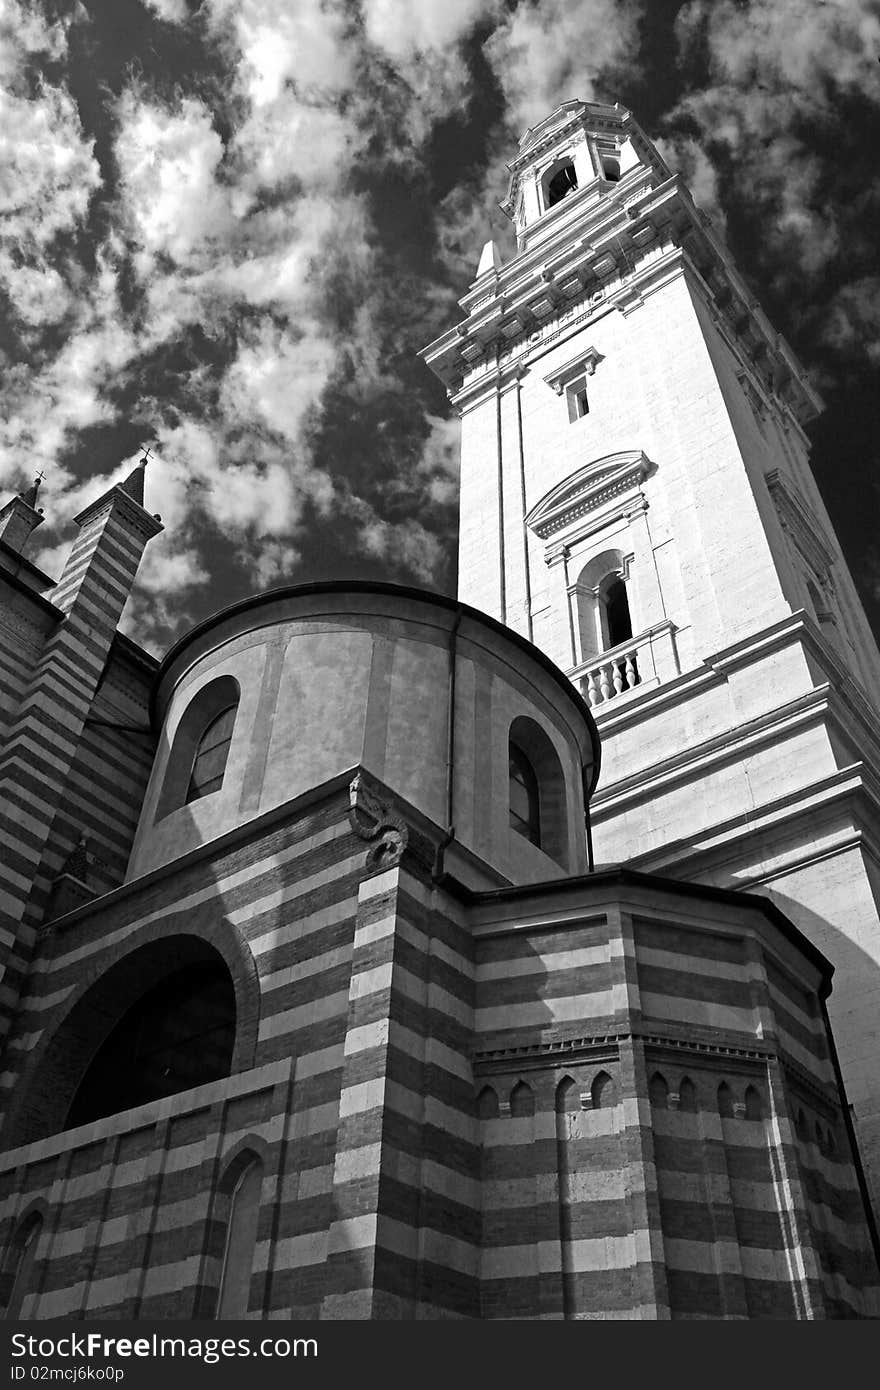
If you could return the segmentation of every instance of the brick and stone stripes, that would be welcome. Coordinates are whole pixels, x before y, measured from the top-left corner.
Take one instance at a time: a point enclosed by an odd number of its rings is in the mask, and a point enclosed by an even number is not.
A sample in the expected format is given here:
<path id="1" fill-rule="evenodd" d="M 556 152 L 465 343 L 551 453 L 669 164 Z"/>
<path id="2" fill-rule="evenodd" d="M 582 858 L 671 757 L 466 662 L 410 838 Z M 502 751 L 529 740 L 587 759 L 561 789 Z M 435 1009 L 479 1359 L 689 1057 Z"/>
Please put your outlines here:
<path id="1" fill-rule="evenodd" d="M 435 1315 L 476 1315 L 479 1215 L 475 1200 L 478 1154 L 472 1080 L 466 1052 L 472 1017 L 472 970 L 448 936 L 435 944 L 433 931 L 438 925 L 421 885 L 397 867 L 361 884 L 352 966 L 334 1177 L 335 1218 L 328 1240 L 328 1294 L 322 1306 L 322 1317 L 413 1317 L 428 1309 Z"/>
<path id="2" fill-rule="evenodd" d="M 184 1319 L 213 1315 L 220 1278 L 224 1233 L 218 1197 L 226 1167 L 244 1148 L 263 1162 L 263 1199 L 252 1276 L 252 1307 L 267 1312 L 272 1248 L 278 1243 L 273 1212 L 281 1199 L 280 1169 L 288 1120 L 290 1064 L 289 1059 L 189 1092 L 183 1105 L 173 1097 L 0 1156 L 0 1229 L 4 1246 L 24 1215 L 35 1208 L 45 1214 L 33 1284 L 22 1309 L 22 1317 L 65 1318 L 123 1317 Z"/>
<path id="3" fill-rule="evenodd" d="M 82 529 L 52 600 L 67 617 L 48 638 L 10 728 L 0 763 L 0 796 L 5 810 L 1 830 L 3 853 L 0 868 L 0 930 L 15 941 L 5 953 L 7 1005 L 0 1015 L 0 1035 L 8 1031 L 12 998 L 20 991 L 31 943 L 21 937 L 21 928 L 39 924 L 51 890 L 51 833 L 59 807 L 63 806 L 68 779 L 120 617 L 147 540 L 162 528 L 119 488 L 113 488 L 107 497 L 77 518 Z"/>

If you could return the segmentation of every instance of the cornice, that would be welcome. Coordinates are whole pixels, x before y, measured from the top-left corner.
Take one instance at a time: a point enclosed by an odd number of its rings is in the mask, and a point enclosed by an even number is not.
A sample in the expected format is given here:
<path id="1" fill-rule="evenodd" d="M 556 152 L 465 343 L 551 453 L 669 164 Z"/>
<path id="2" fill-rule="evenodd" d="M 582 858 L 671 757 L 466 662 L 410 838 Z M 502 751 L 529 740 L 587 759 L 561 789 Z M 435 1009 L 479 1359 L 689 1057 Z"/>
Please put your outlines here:
<path id="1" fill-rule="evenodd" d="M 613 454 L 589 463 L 550 490 L 525 516 L 525 525 L 545 541 L 616 496 L 637 489 L 652 470 L 650 462 L 640 449 Z"/>

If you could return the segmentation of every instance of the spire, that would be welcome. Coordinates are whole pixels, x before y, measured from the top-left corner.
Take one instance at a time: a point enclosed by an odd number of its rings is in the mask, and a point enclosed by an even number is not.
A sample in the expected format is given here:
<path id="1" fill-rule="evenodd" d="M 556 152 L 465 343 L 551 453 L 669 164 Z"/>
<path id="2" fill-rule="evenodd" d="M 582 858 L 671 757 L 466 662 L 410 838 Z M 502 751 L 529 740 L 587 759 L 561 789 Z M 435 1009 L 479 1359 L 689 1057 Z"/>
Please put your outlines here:
<path id="1" fill-rule="evenodd" d="M 42 480 L 42 472 L 34 480 L 33 484 L 24 492 L 12 497 L 0 509 L 0 539 L 8 549 L 21 554 L 31 533 L 43 520 L 42 510 L 36 507 L 39 488 Z"/>
<path id="2" fill-rule="evenodd" d="M 37 511 L 37 500 L 39 489 L 44 475 L 41 471 L 34 479 L 32 485 L 28 488 L 26 492 L 18 494 L 23 502 L 34 510 Z"/>
<path id="3" fill-rule="evenodd" d="M 144 506 L 144 483 L 146 466 L 151 456 L 151 451 L 147 446 L 141 446 L 144 450 L 143 455 L 135 467 L 127 477 L 120 485 L 121 489 L 140 505 Z"/>

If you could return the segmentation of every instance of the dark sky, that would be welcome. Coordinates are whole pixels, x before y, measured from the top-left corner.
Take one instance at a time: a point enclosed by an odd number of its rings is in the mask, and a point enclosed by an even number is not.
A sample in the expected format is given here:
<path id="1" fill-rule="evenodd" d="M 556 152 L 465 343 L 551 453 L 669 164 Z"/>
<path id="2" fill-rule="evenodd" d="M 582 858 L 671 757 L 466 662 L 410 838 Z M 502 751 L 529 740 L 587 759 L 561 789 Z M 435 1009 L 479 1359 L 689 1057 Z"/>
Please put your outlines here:
<path id="1" fill-rule="evenodd" d="M 875 246 L 880 197 L 880 17 L 869 0 L 395 0 L 29 0 L 0 0 L 0 164 L 3 409 L 0 413 L 0 493 L 23 485 L 44 468 L 46 517 L 35 559 L 58 574 L 77 509 L 132 466 L 142 440 L 153 448 L 147 499 L 167 527 L 148 552 L 127 620 L 130 632 L 158 651 L 193 620 L 262 586 L 327 577 L 378 577 L 455 589 L 457 430 L 443 392 L 414 354 L 451 323 L 490 233 L 509 257 L 513 239 L 497 204 L 506 189 L 506 164 L 522 131 L 567 98 L 618 100 L 630 108 L 726 235 L 742 272 L 823 393 L 828 410 L 812 429 L 816 474 L 876 630 L 880 630 L 880 546 L 876 545 L 880 273 Z"/>

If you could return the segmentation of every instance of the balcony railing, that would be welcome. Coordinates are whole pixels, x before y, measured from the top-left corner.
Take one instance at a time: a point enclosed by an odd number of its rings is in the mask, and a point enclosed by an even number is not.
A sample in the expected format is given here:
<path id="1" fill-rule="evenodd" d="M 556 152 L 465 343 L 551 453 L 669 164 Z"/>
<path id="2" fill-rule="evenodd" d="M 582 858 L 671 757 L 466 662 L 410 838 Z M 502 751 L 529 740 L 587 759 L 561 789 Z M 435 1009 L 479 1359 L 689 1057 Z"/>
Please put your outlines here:
<path id="1" fill-rule="evenodd" d="M 679 665 L 675 645 L 673 624 L 664 622 L 603 653 L 597 654 L 569 672 L 570 677 L 592 708 L 603 706 L 637 689 L 656 685 L 679 674 Z"/>

